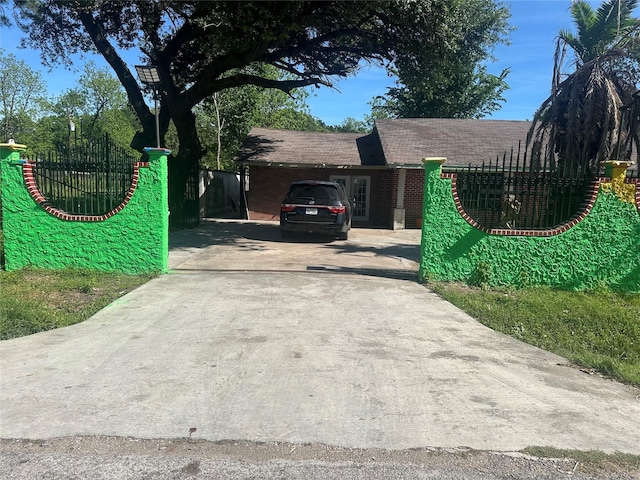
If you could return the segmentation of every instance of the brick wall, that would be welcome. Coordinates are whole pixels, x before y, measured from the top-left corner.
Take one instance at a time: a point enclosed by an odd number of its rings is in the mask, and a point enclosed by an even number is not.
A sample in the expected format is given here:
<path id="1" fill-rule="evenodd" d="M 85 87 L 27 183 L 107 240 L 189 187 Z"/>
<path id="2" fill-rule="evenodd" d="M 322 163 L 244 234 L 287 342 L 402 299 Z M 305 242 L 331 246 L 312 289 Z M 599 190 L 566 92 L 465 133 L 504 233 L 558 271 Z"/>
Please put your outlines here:
<path id="1" fill-rule="evenodd" d="M 377 195 L 380 200 L 377 209 L 374 225 L 384 228 L 393 228 L 393 211 L 395 207 L 395 200 L 397 192 L 397 170 L 384 170 L 380 172 L 377 191 L 372 189 L 372 196 Z"/>
<path id="2" fill-rule="evenodd" d="M 365 175 L 371 177 L 371 183 L 369 221 L 365 223 L 354 223 L 355 226 L 370 226 L 388 228 L 392 226 L 393 207 L 391 203 L 391 192 L 395 195 L 391 180 L 393 172 L 388 170 L 380 170 L 316 168 L 295 168 L 273 167 L 251 166 L 249 176 L 249 192 L 247 192 L 247 199 L 250 219 L 259 220 L 278 220 L 281 203 L 291 183 L 300 180 L 330 180 L 331 175 Z"/>
<path id="3" fill-rule="evenodd" d="M 405 209 L 405 228 L 419 228 L 418 219 L 422 218 L 424 187 L 424 169 L 409 169 L 407 172 L 405 184 L 405 197 L 404 201 Z"/>
<path id="4" fill-rule="evenodd" d="M 374 227 L 391 228 L 392 224 L 392 208 L 390 198 L 390 186 L 389 177 L 391 172 L 388 170 L 353 170 L 346 173 L 353 175 L 365 175 L 371 177 L 370 190 L 370 198 L 369 221 L 363 225 Z M 344 169 L 340 173 L 345 174 Z"/>
<path id="5" fill-rule="evenodd" d="M 249 218 L 253 220 L 279 220 L 280 205 L 291 183 L 298 180 L 306 179 L 329 180 L 329 170 L 319 169 L 286 168 L 251 166 L 249 176 L 249 190 L 247 194 L 247 200 L 249 212 Z"/>

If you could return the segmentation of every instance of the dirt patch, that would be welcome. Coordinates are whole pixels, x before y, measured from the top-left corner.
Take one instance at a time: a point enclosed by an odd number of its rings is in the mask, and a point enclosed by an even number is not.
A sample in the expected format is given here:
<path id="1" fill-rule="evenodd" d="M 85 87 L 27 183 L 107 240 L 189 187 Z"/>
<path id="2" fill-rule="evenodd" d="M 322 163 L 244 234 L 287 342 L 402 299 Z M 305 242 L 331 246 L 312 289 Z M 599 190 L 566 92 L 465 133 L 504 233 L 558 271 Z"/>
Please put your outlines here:
<path id="1" fill-rule="evenodd" d="M 616 457 L 598 453 L 596 463 L 588 464 L 567 456 L 560 458 L 546 458 L 520 452 L 495 452 L 479 451 L 463 448 L 440 449 L 436 448 L 421 448 L 393 451 L 378 449 L 360 449 L 336 447 L 320 444 L 294 444 L 282 442 L 217 441 L 213 442 L 188 437 L 175 439 L 140 439 L 124 437 L 94 436 L 88 437 L 75 436 L 46 440 L 0 439 L 0 457 L 13 454 L 72 458 L 89 457 L 96 461 L 117 461 L 121 458 L 139 457 L 163 459 L 174 458 L 184 462 L 179 474 L 198 475 L 204 465 L 213 461 L 258 464 L 283 461 L 301 464 L 317 465 L 321 463 L 332 468 L 340 468 L 342 464 L 386 468 L 390 465 L 395 466 L 404 465 L 436 471 L 450 471 L 474 473 L 491 472 L 493 478 L 557 478 L 568 475 L 575 479 L 637 479 L 638 469 L 632 464 L 620 464 L 613 461 Z M 577 452 L 581 461 L 589 453 Z M 464 478 L 479 478 L 472 475 Z"/>

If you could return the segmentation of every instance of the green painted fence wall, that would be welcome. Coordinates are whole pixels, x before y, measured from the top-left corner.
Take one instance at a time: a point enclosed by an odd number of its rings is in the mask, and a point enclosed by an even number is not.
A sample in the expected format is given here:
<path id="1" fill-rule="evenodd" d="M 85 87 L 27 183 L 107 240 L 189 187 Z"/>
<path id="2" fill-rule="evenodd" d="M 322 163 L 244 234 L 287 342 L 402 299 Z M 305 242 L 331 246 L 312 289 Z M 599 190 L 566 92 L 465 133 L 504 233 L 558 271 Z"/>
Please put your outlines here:
<path id="1" fill-rule="evenodd" d="M 170 152 L 163 149 L 147 149 L 149 161 L 136 163 L 134 170 L 134 183 L 123 203 L 111 212 L 101 216 L 85 216 L 69 215 L 50 206 L 39 192 L 31 174 L 31 164 L 20 160 L 20 152 L 26 147 L 13 144 L 0 144 L 0 162 L 2 178 L 2 202 L 5 257 L 5 269 L 14 270 L 29 266 L 51 269 L 77 267 L 133 274 L 163 272 L 168 271 L 168 239 L 167 156 Z"/>
<path id="2" fill-rule="evenodd" d="M 488 233 L 472 225 L 461 213 L 454 196 L 454 175 L 442 175 L 442 159 L 433 160 L 425 159 L 424 207 L 422 229 L 420 275 L 422 280 L 457 281 L 469 283 L 485 283 L 492 286 L 512 286 L 545 285 L 563 289 L 580 290 L 605 285 L 616 290 L 640 292 L 640 185 L 630 184 L 622 185 L 623 179 L 612 182 L 607 178 L 595 183 L 593 199 L 587 213 L 577 220 L 561 228 L 546 232 L 520 231 L 516 232 Z"/>

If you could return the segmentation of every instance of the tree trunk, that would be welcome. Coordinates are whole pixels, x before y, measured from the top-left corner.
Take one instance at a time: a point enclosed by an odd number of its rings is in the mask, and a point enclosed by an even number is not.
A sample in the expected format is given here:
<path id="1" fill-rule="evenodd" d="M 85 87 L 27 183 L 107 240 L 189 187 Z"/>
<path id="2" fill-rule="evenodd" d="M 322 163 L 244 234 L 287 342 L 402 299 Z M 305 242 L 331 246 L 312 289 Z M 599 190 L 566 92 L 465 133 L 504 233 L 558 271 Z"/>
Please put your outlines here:
<path id="1" fill-rule="evenodd" d="M 195 116 L 188 105 L 179 98 L 172 102 L 166 101 L 164 97 L 160 110 L 160 145 L 165 146 L 165 135 L 168 129 L 169 123 L 172 117 L 177 131 L 180 146 L 178 152 L 173 152 L 168 158 L 168 182 L 169 188 L 168 195 L 170 215 L 170 228 L 174 230 L 199 226 L 199 205 L 198 180 L 200 160 L 205 154 L 197 135 Z M 142 125 L 143 132 L 137 132 L 130 146 L 142 153 L 146 147 L 156 146 L 155 116 L 146 117 Z M 168 114 L 172 107 L 172 116 Z"/>
<path id="2" fill-rule="evenodd" d="M 171 108 L 171 116 L 177 129 L 180 150 L 169 157 L 169 191 L 170 229 L 192 228 L 199 225 L 199 196 L 198 187 L 200 159 L 204 156 L 205 152 L 199 140 L 196 128 L 196 118 L 189 106 L 180 101 L 180 97 L 168 108 Z"/>

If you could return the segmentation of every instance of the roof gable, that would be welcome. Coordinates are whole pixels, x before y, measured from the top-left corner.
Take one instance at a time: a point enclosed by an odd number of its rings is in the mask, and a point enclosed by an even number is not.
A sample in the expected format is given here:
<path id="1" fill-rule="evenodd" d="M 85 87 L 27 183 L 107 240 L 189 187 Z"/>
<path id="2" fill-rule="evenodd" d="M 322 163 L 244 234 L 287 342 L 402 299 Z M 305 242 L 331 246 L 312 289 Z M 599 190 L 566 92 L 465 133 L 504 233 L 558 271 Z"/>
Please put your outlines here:
<path id="1" fill-rule="evenodd" d="M 385 166 L 384 159 L 378 137 L 372 134 L 312 132 L 261 128 L 253 128 L 248 135 L 236 158 L 237 162 L 256 165 L 309 166 L 319 167 L 328 166 Z"/>
<path id="2" fill-rule="evenodd" d="M 424 157 L 447 157 L 446 165 L 459 165 L 478 164 L 500 157 L 512 148 L 517 149 L 520 141 L 523 149 L 531 122 L 523 121 L 461 119 L 417 118 L 413 119 L 386 119 L 376 120 L 376 130 L 379 136 L 388 166 L 401 165 L 420 165 Z"/>

